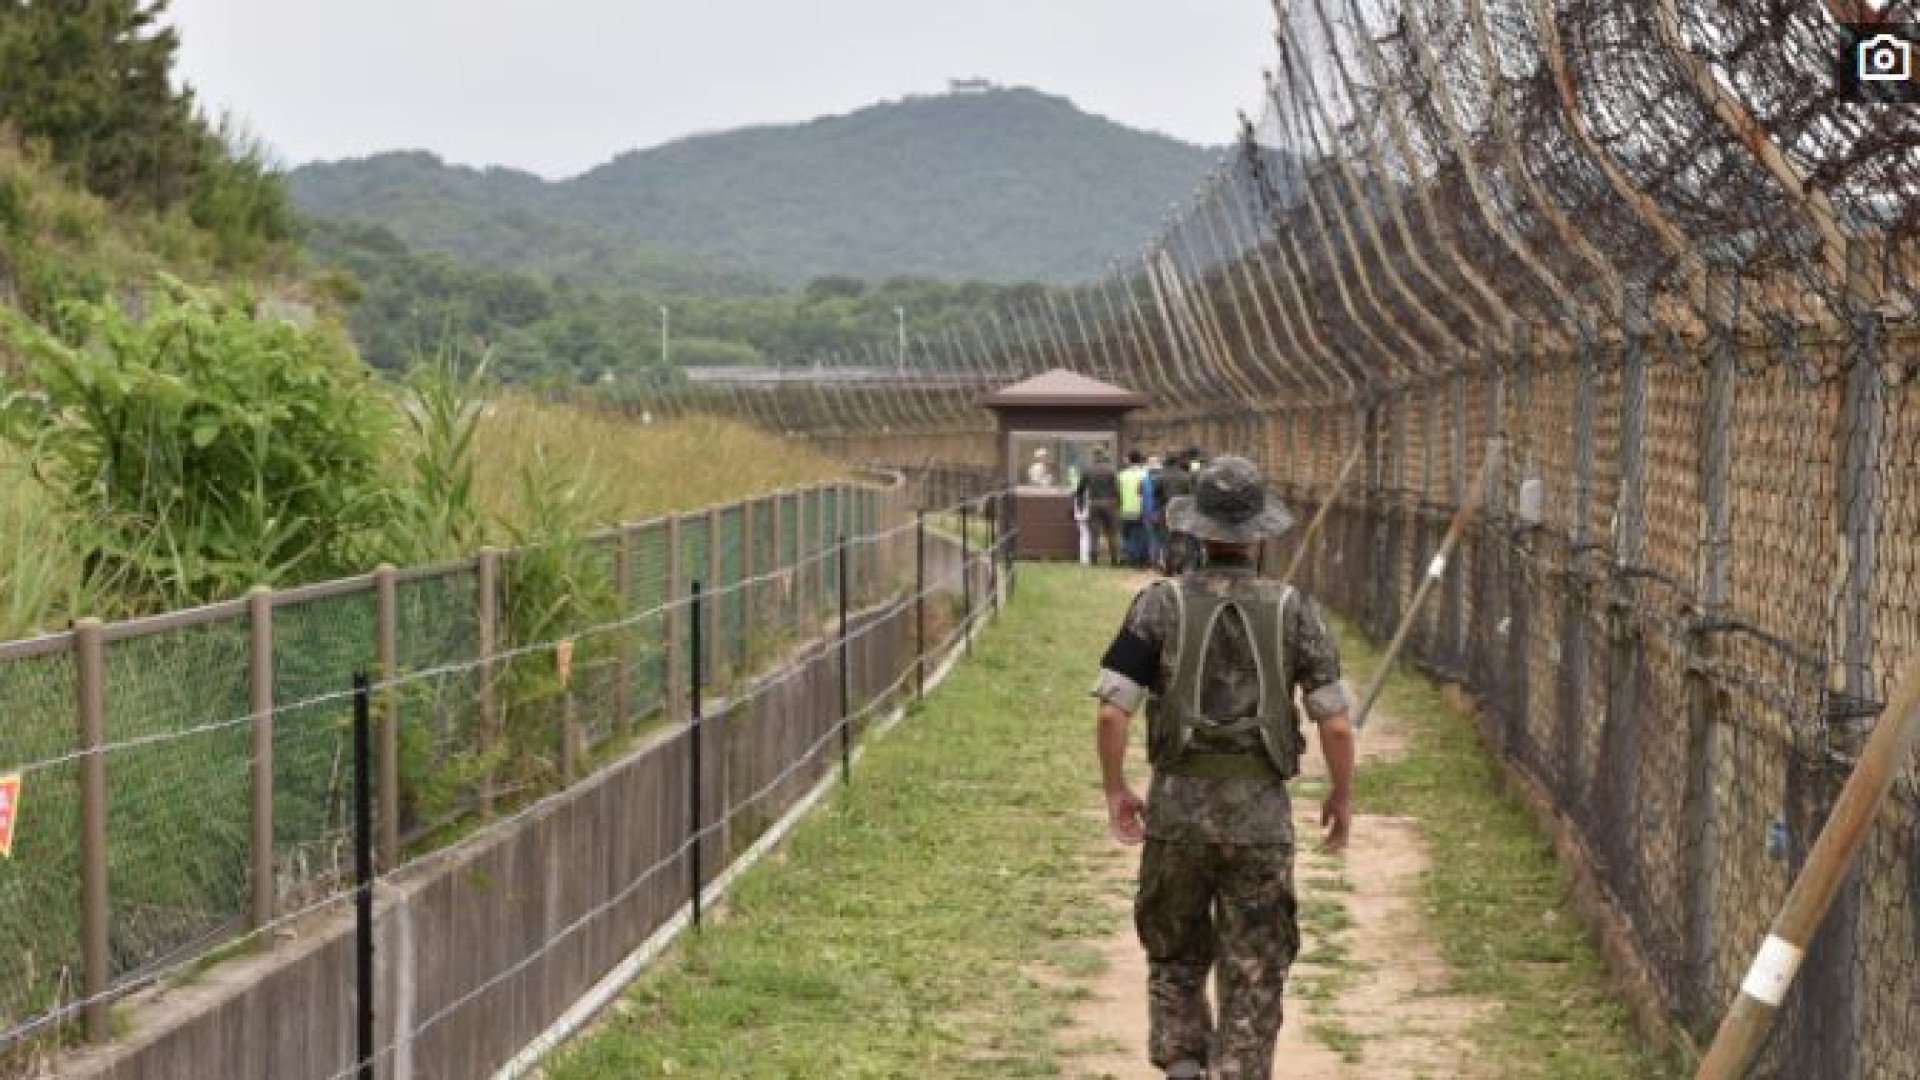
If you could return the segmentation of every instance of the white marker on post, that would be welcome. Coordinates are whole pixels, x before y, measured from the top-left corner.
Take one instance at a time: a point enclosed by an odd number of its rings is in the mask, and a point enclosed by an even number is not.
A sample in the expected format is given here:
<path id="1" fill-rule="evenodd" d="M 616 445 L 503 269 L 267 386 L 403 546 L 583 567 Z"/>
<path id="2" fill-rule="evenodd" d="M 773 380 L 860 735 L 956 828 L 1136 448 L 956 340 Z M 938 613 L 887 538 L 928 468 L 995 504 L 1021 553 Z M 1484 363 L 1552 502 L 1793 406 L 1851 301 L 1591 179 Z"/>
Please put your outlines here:
<path id="1" fill-rule="evenodd" d="M 1775 935 L 1769 935 L 1759 951 L 1741 987 L 1743 993 L 1771 1007 L 1778 1008 L 1801 963 L 1803 952 L 1800 948 Z"/>

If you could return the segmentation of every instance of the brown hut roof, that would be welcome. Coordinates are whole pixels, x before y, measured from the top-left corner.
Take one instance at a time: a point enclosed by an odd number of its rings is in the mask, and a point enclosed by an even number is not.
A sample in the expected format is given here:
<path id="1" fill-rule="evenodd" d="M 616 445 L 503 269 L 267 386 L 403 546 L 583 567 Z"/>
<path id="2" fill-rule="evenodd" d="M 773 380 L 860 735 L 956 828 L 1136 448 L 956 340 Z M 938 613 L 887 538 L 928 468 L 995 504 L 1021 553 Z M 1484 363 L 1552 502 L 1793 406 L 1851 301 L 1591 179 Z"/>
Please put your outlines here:
<path id="1" fill-rule="evenodd" d="M 982 404 L 989 408 L 1031 406 L 1120 408 L 1128 409 L 1145 407 L 1150 402 L 1146 395 L 1111 385 L 1071 371 L 1057 368 L 1004 388 L 982 399 Z"/>

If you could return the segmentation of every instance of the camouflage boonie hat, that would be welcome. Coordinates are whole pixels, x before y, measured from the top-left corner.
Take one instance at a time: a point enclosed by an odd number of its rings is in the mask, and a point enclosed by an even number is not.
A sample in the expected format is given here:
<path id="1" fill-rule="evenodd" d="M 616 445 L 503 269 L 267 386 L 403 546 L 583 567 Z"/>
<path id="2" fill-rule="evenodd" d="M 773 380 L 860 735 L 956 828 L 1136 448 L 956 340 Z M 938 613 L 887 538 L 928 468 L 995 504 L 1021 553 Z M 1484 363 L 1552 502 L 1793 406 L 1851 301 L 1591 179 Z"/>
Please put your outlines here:
<path id="1" fill-rule="evenodd" d="M 1281 503 L 1268 497 L 1258 467 L 1244 457 L 1222 456 L 1207 464 L 1196 476 L 1194 495 L 1174 498 L 1167 506 L 1168 529 L 1223 544 L 1249 545 L 1284 532 L 1294 524 L 1292 516 Z"/>

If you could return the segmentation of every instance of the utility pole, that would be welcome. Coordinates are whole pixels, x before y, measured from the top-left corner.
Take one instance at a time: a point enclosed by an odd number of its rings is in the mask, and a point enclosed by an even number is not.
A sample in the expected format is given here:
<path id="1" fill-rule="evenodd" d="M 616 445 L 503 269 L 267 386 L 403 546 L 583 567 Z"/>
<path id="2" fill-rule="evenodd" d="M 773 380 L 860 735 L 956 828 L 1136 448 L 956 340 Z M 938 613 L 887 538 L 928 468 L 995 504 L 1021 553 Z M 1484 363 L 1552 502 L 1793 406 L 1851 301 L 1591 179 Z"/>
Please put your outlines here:
<path id="1" fill-rule="evenodd" d="M 659 307 L 661 319 L 661 362 L 663 369 L 670 367 L 670 314 L 669 307 L 663 304 Z"/>
<path id="2" fill-rule="evenodd" d="M 898 332 L 897 367 L 904 372 L 907 347 L 904 306 L 896 306 L 895 310 Z"/>

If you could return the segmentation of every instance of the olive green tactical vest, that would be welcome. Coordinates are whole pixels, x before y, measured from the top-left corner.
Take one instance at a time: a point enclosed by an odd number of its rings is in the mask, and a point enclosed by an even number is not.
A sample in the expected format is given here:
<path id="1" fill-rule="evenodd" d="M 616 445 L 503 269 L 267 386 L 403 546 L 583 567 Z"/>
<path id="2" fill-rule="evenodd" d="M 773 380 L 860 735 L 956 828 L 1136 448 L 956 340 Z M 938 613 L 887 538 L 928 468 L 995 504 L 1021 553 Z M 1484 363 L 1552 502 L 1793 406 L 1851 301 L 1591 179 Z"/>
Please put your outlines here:
<path id="1" fill-rule="evenodd" d="M 1250 581 L 1234 583 L 1225 598 L 1177 581 L 1172 585 L 1179 613 L 1179 630 L 1171 686 L 1155 699 L 1149 717 L 1148 744 L 1150 765 L 1161 767 L 1178 764 L 1198 727 L 1230 735 L 1257 729 L 1268 759 L 1283 778 L 1295 777 L 1305 745 L 1293 704 L 1284 629 L 1286 613 L 1295 593 L 1291 587 L 1277 589 Z M 1242 618 L 1258 670 L 1259 698 L 1255 714 L 1248 717 L 1207 717 L 1201 709 L 1202 692 L 1206 685 L 1208 646 L 1221 619 Z"/>

